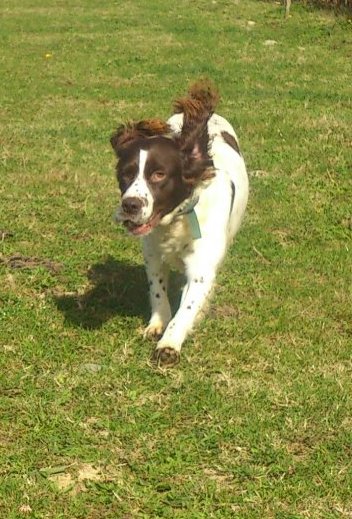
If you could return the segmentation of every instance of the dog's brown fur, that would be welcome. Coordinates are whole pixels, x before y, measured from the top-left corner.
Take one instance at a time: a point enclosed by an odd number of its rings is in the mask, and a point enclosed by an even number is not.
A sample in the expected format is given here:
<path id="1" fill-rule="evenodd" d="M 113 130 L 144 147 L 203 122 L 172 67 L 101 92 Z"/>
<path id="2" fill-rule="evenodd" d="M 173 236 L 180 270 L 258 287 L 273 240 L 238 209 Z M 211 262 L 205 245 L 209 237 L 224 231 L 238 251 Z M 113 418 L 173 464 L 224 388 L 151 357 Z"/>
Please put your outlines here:
<path id="1" fill-rule="evenodd" d="M 183 126 L 180 135 L 176 137 L 171 135 L 171 130 L 167 123 L 159 119 L 153 119 L 130 122 L 119 126 L 111 138 L 111 144 L 117 155 L 121 157 L 135 141 L 159 136 L 172 138 L 179 149 L 183 158 L 183 181 L 189 190 L 194 189 L 199 182 L 211 179 L 214 175 L 211 159 L 208 152 L 209 142 L 207 123 L 214 111 L 219 98 L 218 92 L 211 82 L 206 79 L 195 83 L 190 87 L 188 96 L 177 99 L 174 103 L 174 113 L 182 112 L 184 116 Z"/>
<path id="2" fill-rule="evenodd" d="M 219 95 L 215 86 L 208 80 L 201 80 L 194 83 L 189 89 L 188 96 L 176 99 L 174 103 L 174 113 L 183 113 L 185 122 L 195 121 L 204 118 L 204 115 L 211 116 L 215 109 L 219 101 Z"/>
<path id="3" fill-rule="evenodd" d="M 201 175 L 196 175 L 192 174 L 192 168 L 185 168 L 190 172 L 189 176 L 190 180 L 196 176 L 201 181 L 208 180 L 214 176 L 213 170 L 209 167 L 211 160 L 208 153 L 209 143 L 209 139 L 207 127 L 207 123 L 214 111 L 219 100 L 219 95 L 217 90 L 213 84 L 208 80 L 202 80 L 193 84 L 189 90 L 188 96 L 177 99 L 174 103 L 174 113 L 183 113 L 183 125 L 181 133 L 178 139 L 180 149 L 192 160 L 197 152 L 203 159 L 203 164 L 197 164 L 199 169 L 204 168 Z M 197 142 L 197 147 L 194 146 Z M 185 178 L 186 183 L 188 178 Z"/>
<path id="4" fill-rule="evenodd" d="M 153 137 L 160 135 L 168 135 L 170 132 L 170 128 L 165 122 L 160 119 L 151 119 L 147 120 L 143 120 L 136 122 L 129 122 L 118 127 L 116 131 L 111 138 L 110 142 L 112 146 L 117 153 L 121 153 L 131 142 L 139 138 Z"/>

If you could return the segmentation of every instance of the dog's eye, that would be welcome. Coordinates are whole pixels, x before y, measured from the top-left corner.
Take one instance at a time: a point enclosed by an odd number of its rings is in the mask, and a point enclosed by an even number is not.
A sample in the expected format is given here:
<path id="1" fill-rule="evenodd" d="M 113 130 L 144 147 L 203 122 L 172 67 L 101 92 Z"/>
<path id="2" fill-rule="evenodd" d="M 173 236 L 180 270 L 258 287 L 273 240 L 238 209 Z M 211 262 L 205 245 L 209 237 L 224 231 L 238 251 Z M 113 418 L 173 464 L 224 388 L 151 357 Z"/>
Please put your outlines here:
<path id="1" fill-rule="evenodd" d="M 150 179 L 151 182 L 156 182 L 154 183 L 164 180 L 166 176 L 165 172 L 158 170 L 156 171 L 155 171 L 151 174 Z"/>

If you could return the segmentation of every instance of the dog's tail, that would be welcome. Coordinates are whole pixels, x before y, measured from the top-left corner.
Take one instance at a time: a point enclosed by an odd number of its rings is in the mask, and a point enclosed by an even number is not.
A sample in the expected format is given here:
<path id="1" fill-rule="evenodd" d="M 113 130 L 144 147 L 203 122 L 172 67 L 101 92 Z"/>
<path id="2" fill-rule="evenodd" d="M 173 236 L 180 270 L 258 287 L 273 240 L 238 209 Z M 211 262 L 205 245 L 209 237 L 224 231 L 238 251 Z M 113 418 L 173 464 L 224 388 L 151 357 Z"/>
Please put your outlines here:
<path id="1" fill-rule="evenodd" d="M 191 85 L 188 94 L 188 96 L 176 99 L 174 103 L 174 113 L 183 113 L 184 117 L 184 125 L 188 126 L 193 121 L 194 123 L 206 120 L 213 114 L 219 99 L 219 95 L 217 89 L 210 80 L 200 80 Z"/>

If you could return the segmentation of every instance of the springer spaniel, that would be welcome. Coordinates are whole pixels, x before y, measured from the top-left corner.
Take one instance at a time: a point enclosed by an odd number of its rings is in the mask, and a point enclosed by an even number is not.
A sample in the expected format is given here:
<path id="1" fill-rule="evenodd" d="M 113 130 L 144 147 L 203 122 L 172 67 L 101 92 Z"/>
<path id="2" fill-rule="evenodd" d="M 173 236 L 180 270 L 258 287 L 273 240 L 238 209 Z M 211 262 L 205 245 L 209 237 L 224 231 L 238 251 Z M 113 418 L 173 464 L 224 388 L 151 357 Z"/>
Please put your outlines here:
<path id="1" fill-rule="evenodd" d="M 145 120 L 120 126 L 110 140 L 118 158 L 117 177 L 122 196 L 116 219 L 124 224 L 131 235 L 142 237 L 144 259 L 150 289 L 151 317 L 144 336 L 159 339 L 153 357 L 157 365 L 169 366 L 178 363 L 182 345 L 201 313 L 214 284 L 216 273 L 233 238 L 240 226 L 246 207 L 248 195 L 248 179 L 245 164 L 239 149 L 237 136 L 229 122 L 213 112 L 219 97 L 216 90 L 209 82 L 198 82 L 191 87 L 187 97 L 176 100 L 174 104 L 174 114 L 166 123 L 158 119 Z M 184 271 L 187 281 L 182 293 L 181 302 L 176 314 L 172 317 L 167 292 L 169 267 L 175 267 Z"/>

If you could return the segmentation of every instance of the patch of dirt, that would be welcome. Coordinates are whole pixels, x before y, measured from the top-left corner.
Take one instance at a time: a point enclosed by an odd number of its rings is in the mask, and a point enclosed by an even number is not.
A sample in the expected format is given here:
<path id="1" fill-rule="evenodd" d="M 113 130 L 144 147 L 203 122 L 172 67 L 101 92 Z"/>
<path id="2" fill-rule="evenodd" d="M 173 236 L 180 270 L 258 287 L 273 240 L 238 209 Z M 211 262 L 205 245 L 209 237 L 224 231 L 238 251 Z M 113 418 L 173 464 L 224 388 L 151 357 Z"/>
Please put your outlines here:
<path id="1" fill-rule="evenodd" d="M 307 459 L 312 449 L 303 441 L 293 441 L 287 445 L 287 449 L 290 454 L 292 455 L 296 462 L 297 461 L 302 461 Z"/>
<path id="2" fill-rule="evenodd" d="M 215 305 L 210 308 L 210 312 L 209 313 L 210 317 L 215 318 L 231 318 L 238 319 L 240 316 L 240 312 L 239 308 L 229 304 L 222 304 L 224 305 L 215 306 Z"/>
<path id="3" fill-rule="evenodd" d="M 41 258 L 23 256 L 18 254 L 8 257 L 0 257 L 0 266 L 1 264 L 13 269 L 31 269 L 39 267 L 45 268 L 52 273 L 58 273 L 62 268 L 62 264 L 46 259 L 39 259 Z"/>
<path id="4" fill-rule="evenodd" d="M 66 491 L 72 488 L 73 489 L 75 482 L 71 474 L 67 473 L 62 473 L 58 474 L 54 474 L 48 477 L 49 481 L 53 482 L 59 491 Z"/>
<path id="5" fill-rule="evenodd" d="M 206 477 L 212 480 L 216 481 L 220 483 L 224 483 L 224 482 L 233 480 L 234 476 L 231 474 L 224 472 L 220 470 L 216 470 L 211 468 L 205 468 L 203 471 Z"/>
<path id="6" fill-rule="evenodd" d="M 81 492 L 87 492 L 88 490 L 86 483 L 104 481 L 110 481 L 116 474 L 109 473 L 103 474 L 101 468 L 97 468 L 89 463 L 81 463 L 78 465 L 66 466 L 42 469 L 41 473 L 50 481 L 53 483 L 57 490 L 61 492 L 69 492 L 75 495 Z M 70 472 L 66 471 L 70 467 Z"/>
<path id="7" fill-rule="evenodd" d="M 274 229 L 272 232 L 274 236 L 278 239 L 279 242 L 282 247 L 286 247 L 292 243 L 293 239 L 289 230 L 285 229 Z"/>
<path id="8" fill-rule="evenodd" d="M 77 477 L 79 482 L 86 481 L 84 480 L 93 481 L 101 481 L 105 479 L 100 470 L 96 468 L 92 465 L 88 463 L 83 463 L 79 466 L 78 475 Z"/>

